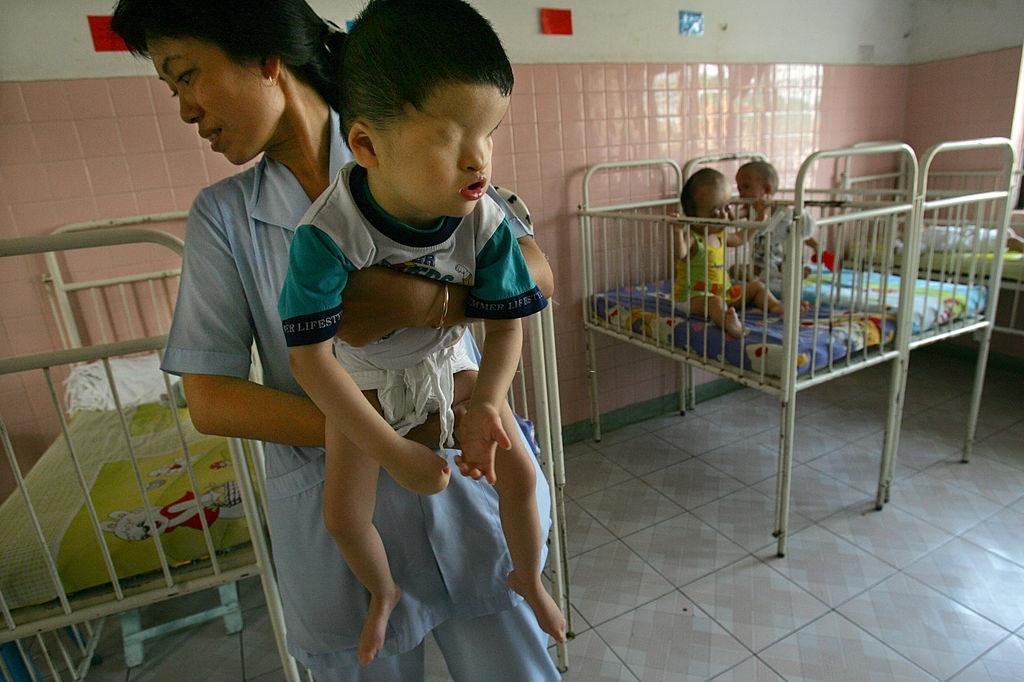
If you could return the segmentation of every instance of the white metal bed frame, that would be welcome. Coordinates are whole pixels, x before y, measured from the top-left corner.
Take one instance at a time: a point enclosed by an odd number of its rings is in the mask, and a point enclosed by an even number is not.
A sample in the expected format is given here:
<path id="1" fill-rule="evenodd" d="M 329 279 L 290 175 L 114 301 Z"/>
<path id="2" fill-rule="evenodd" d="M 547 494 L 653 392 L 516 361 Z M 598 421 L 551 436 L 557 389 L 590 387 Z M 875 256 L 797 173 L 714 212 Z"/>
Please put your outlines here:
<path id="1" fill-rule="evenodd" d="M 893 381 L 899 387 L 894 400 L 890 402 L 887 434 L 891 435 L 884 445 L 875 507 L 879 509 L 889 500 L 894 473 L 911 351 L 944 340 L 972 333 L 979 343 L 979 347 L 962 451 L 962 462 L 969 462 L 972 453 L 992 334 L 995 330 L 1016 332 L 996 326 L 1000 288 L 1005 284 L 1002 277 L 1005 249 L 997 248 L 989 269 L 983 260 L 979 266 L 979 246 L 976 240 L 970 254 L 961 247 L 954 253 L 953 261 L 959 264 L 948 272 L 945 265 L 934 267 L 936 260 L 934 244 L 922 252 L 920 246 L 925 224 L 950 224 L 963 228 L 969 225 L 994 225 L 997 230 L 997 245 L 1005 243 L 1014 197 L 1016 166 L 1016 155 L 1012 142 L 1004 138 L 985 138 L 939 143 L 928 150 L 922 158 L 915 198 L 915 223 L 904 252 L 910 256 L 902 268 L 908 281 L 925 274 L 930 287 L 933 280 L 938 288 L 959 284 L 987 287 L 985 308 L 973 315 L 966 315 L 913 334 L 909 321 L 899 329 L 900 356 L 893 366 Z M 1001 152 L 1003 163 L 1000 169 L 965 173 L 933 171 L 932 166 L 938 156 L 983 150 Z M 982 177 L 984 185 L 991 183 L 991 188 L 961 189 L 933 191 L 928 186 L 939 177 Z M 960 264 L 966 256 L 971 264 L 965 277 Z M 1014 305 L 1018 302 L 1019 288 L 1015 293 Z M 922 258 L 926 264 L 922 274 Z"/>
<path id="2" fill-rule="evenodd" d="M 154 309 L 159 306 L 155 283 L 181 275 L 178 268 L 89 281 L 66 281 L 55 251 L 145 242 L 161 244 L 180 256 L 182 242 L 167 233 L 125 227 L 183 220 L 188 213 L 174 212 L 65 225 L 47 237 L 0 241 L 0 257 L 43 253 L 49 271 L 45 278 L 51 307 L 65 351 L 0 360 L 0 374 L 41 369 L 48 374 L 47 367 L 99 359 L 105 362 L 110 382 L 109 357 L 148 350 L 162 351 L 167 337 L 163 335 L 123 342 L 108 343 L 100 304 L 95 295 L 97 288 L 115 288 L 130 321 L 128 288 L 140 283 L 148 286 Z M 286 678 L 292 682 L 300 676 L 295 662 L 287 653 L 284 641 L 284 623 L 265 534 L 260 531 L 254 539 L 256 571 L 249 567 L 221 573 L 224 580 L 207 579 L 172 585 L 146 595 L 126 597 L 114 581 L 114 601 L 76 611 L 73 597 L 69 598 L 58 588 L 63 614 L 16 624 L 0 593 L 6 627 L 0 634 L 0 642 L 14 641 L 23 660 L 29 659 L 22 639 L 33 636 L 55 680 L 61 678 L 41 636 L 46 631 L 53 633 L 72 679 L 80 679 L 86 674 L 106 616 L 216 585 L 223 586 L 248 575 L 260 574 Z M 553 596 L 567 617 L 567 633 L 572 634 L 565 537 L 563 446 L 552 306 L 548 306 L 541 314 L 530 317 L 526 325 L 530 375 L 529 383 L 521 361 L 517 381 L 510 389 L 510 400 L 520 415 L 533 421 L 541 453 L 539 460 L 551 492 L 552 518 L 547 572 L 552 582 Z M 92 289 L 94 302 L 104 343 L 83 347 L 69 293 Z M 264 508 L 256 510 L 251 480 L 246 475 L 244 485 L 245 512 L 250 529 L 265 530 L 266 498 L 258 497 Z M 261 489 L 263 482 L 263 447 L 259 441 L 246 441 Z M 74 629 L 74 643 L 78 645 L 78 663 L 59 637 L 59 631 L 66 623 Z M 245 461 L 241 441 L 230 439 L 234 470 L 248 472 L 239 465 Z M 568 667 L 567 644 L 558 644 L 555 658 L 560 671 Z M 1 416 L 0 426 L 12 466 L 16 466 L 13 449 Z M 19 470 L 15 468 L 19 489 L 30 506 Z M 209 611 L 205 619 L 219 617 L 226 607 Z M 61 410 L 51 378 L 47 376 L 55 405 Z M 208 548 L 213 546 L 204 520 L 200 514 Z M 259 380 L 259 358 L 253 362 L 254 380 Z M 51 559 L 51 578 L 59 584 Z M 76 624 L 82 624 L 86 637 L 79 635 Z M 168 571 L 164 560 L 165 582 Z"/>
<path id="3" fill-rule="evenodd" d="M 105 617 L 196 591 L 227 585 L 247 576 L 259 575 L 284 672 L 289 682 L 299 680 L 298 667 L 285 648 L 283 619 L 264 523 L 251 480 L 247 452 L 261 465 L 259 444 L 227 439 L 250 536 L 251 549 L 218 557 L 204 514 L 198 514 L 208 557 L 179 568 L 170 567 L 159 532 L 151 536 L 160 562 L 159 575 L 124 580 L 118 577 L 75 452 L 51 369 L 83 362 L 103 361 L 108 384 L 120 417 L 127 451 L 140 491 L 144 486 L 110 364 L 111 357 L 146 352 L 161 352 L 167 340 L 164 334 L 83 346 L 67 291 L 115 288 L 131 321 L 131 286 L 144 282 L 150 287 L 151 301 L 157 306 L 155 282 L 179 276 L 179 270 L 175 269 L 88 281 L 65 282 L 55 253 L 89 248 L 148 243 L 164 247 L 180 257 L 183 245 L 180 239 L 164 232 L 125 226 L 182 219 L 185 214 L 172 213 L 69 225 L 48 236 L 0 240 L 0 258 L 44 253 L 51 272 L 46 278 L 65 350 L 0 359 L 0 375 L 41 370 L 45 377 L 64 437 L 72 456 L 91 525 L 103 555 L 110 582 L 107 586 L 70 595 L 66 592 L 28 492 L 5 421 L 0 416 L 0 435 L 21 497 L 34 526 L 39 550 L 45 558 L 51 583 L 57 595 L 57 602 L 11 610 L 0 593 L 0 604 L 5 626 L 0 633 L 0 642 L 15 642 L 24 662 L 30 660 L 23 640 L 33 638 L 53 678 L 61 679 L 61 660 L 71 679 L 81 679 L 87 674 Z M 76 633 L 72 639 L 78 646 L 78 662 L 60 638 L 59 631 L 68 626 Z M 184 460 L 192 494 L 197 498 L 201 495 L 189 455 Z M 54 661 L 42 635 L 52 633 L 62 659 Z M 170 409 L 183 451 L 189 451 L 176 410 Z M 154 528 L 154 510 L 145 494 L 140 495 L 149 525 Z M 164 377 L 167 394 L 172 395 L 170 380 Z M 77 634 L 80 625 L 87 636 Z"/>
<path id="4" fill-rule="evenodd" d="M 999 189 L 1000 183 L 1005 184 L 1003 170 L 941 170 L 930 172 L 931 186 L 927 191 L 932 198 L 969 195 L 987 189 Z M 857 175 L 852 170 L 850 164 L 846 162 L 836 182 L 842 196 L 866 196 L 893 195 L 896 191 L 909 196 L 905 168 L 900 167 L 892 171 L 866 175 Z M 1024 266 L 1016 276 L 1007 276 L 1004 270 L 1000 280 L 1002 290 L 1012 293 L 1013 299 L 1008 320 L 1003 325 L 997 318 L 992 331 L 1015 336 L 1024 336 L 1024 318 L 1018 314 L 1024 302 Z M 1011 203 L 1021 181 L 1022 171 L 1016 167 L 1013 171 L 1013 184 L 1010 197 Z M 923 260 L 942 261 L 941 257 L 935 257 L 934 249 L 926 250 L 927 255 Z M 880 143 L 859 143 L 854 146 L 867 146 Z M 987 279 L 991 274 L 991 270 L 981 274 Z M 902 265 L 897 265 L 897 271 L 902 270 Z"/>
<path id="5" fill-rule="evenodd" d="M 686 220 L 653 212 L 678 204 L 678 195 L 663 199 L 595 206 L 590 191 L 591 177 L 602 170 L 660 165 L 675 169 L 680 187 L 684 178 L 677 164 L 668 158 L 649 161 L 613 162 L 590 166 L 584 178 L 580 222 L 583 263 L 583 310 L 587 344 L 588 375 L 595 438 L 600 439 L 600 417 L 596 379 L 596 334 L 603 334 L 779 397 L 780 403 L 780 451 L 777 482 L 775 532 L 779 557 L 785 554 L 794 439 L 796 396 L 799 391 L 898 357 L 900 353 L 895 342 L 848 353 L 845 358 L 834 362 L 830 352 L 828 366 L 797 375 L 797 355 L 800 314 L 790 301 L 800 302 L 802 268 L 795 265 L 802 262 L 803 245 L 798 224 L 786 241 L 783 278 L 784 303 L 787 307 L 782 346 L 783 366 L 780 377 L 767 376 L 764 364 L 759 371 L 743 369 L 708 356 L 706 343 L 702 353 L 634 331 L 630 325 L 613 324 L 597 312 L 596 295 L 624 285 L 657 281 L 656 266 L 647 271 L 633 254 L 654 249 L 659 232 L 663 236 L 673 229 L 689 230 Z M 800 167 L 792 206 L 797 217 L 808 206 L 820 205 L 823 215 L 816 222 L 826 232 L 841 236 L 844 229 L 857 231 L 858 238 L 846 258 L 864 267 L 863 250 L 883 238 L 891 253 L 897 220 L 910 222 L 915 207 L 911 201 L 814 201 L 806 196 L 815 191 L 806 187 L 810 171 L 817 162 L 850 156 L 895 155 L 902 157 L 916 181 L 917 160 L 908 145 L 893 144 L 815 152 Z M 757 153 L 717 155 L 692 161 L 687 169 L 715 161 L 764 158 Z M 691 399 L 689 372 L 681 367 L 681 411 Z M 701 224 L 720 223 L 738 228 L 735 222 L 700 219 Z M 609 273 L 616 257 L 620 262 L 611 286 Z M 609 246 L 608 231 L 618 236 L 618 243 Z M 672 240 L 668 240 L 669 263 L 674 260 Z M 635 241 L 623 243 L 624 233 L 632 232 Z M 764 224 L 746 223 L 755 230 Z M 815 318 L 819 311 L 821 300 L 815 305 Z M 672 306 L 672 323 L 678 318 Z"/>

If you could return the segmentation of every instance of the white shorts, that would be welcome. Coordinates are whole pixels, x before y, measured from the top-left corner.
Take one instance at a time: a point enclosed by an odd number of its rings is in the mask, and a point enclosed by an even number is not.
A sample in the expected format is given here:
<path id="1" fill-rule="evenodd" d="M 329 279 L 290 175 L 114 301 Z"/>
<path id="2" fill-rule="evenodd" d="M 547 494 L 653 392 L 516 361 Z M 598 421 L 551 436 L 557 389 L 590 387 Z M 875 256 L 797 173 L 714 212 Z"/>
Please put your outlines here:
<path id="1" fill-rule="evenodd" d="M 384 417 L 399 435 L 406 436 L 411 429 L 424 423 L 428 415 L 436 412 L 440 415 L 441 429 L 439 447 L 449 447 L 453 445 L 454 416 L 452 410 L 454 388 L 453 377 L 455 373 L 467 370 L 478 370 L 478 366 L 471 358 L 465 348 L 466 341 L 464 337 L 453 345 L 441 348 L 429 354 L 415 365 L 402 369 L 384 369 L 371 362 L 356 349 L 342 343 L 335 343 L 335 356 L 362 391 L 376 391 Z"/>

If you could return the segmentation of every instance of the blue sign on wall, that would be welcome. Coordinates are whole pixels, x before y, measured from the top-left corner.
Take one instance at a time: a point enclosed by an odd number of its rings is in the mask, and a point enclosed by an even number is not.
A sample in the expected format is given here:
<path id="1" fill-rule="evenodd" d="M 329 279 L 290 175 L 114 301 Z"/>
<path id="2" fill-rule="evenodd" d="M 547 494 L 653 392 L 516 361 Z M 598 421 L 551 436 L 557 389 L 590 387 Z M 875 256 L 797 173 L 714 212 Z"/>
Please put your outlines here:
<path id="1" fill-rule="evenodd" d="M 694 36 L 702 36 L 704 32 L 703 12 L 681 10 L 679 13 L 679 32 L 681 35 Z"/>

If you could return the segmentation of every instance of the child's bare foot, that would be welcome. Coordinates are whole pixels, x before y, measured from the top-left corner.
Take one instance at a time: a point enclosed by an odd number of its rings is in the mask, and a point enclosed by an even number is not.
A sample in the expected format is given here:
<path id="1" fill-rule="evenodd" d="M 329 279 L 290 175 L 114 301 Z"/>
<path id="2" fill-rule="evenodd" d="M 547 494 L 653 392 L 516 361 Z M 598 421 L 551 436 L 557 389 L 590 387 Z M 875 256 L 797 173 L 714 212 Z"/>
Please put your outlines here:
<path id="1" fill-rule="evenodd" d="M 399 602 L 401 595 L 401 590 L 394 583 L 392 589 L 382 594 L 372 594 L 366 619 L 361 634 L 357 651 L 357 655 L 360 665 L 367 666 L 376 656 L 384 645 L 387 623 L 392 612 Z"/>
<path id="2" fill-rule="evenodd" d="M 785 307 L 780 301 L 776 300 L 768 305 L 767 312 L 777 315 L 782 316 L 785 311 Z"/>
<path id="3" fill-rule="evenodd" d="M 557 642 L 563 642 L 567 639 L 565 633 L 566 625 L 565 619 L 560 609 L 551 596 L 546 591 L 539 575 L 533 576 L 521 575 L 514 569 L 508 576 L 507 583 L 510 588 L 525 599 L 533 611 L 542 630 L 549 635 Z"/>
<path id="4" fill-rule="evenodd" d="M 418 494 L 427 495 L 435 494 L 445 489 L 449 481 L 450 471 L 447 461 L 425 446 L 404 438 L 399 438 L 393 451 L 388 453 L 382 453 L 381 464 L 398 484 L 407 489 Z"/>
<path id="5" fill-rule="evenodd" d="M 1007 247 L 1009 251 L 1016 252 L 1024 252 L 1024 238 L 1021 237 L 1013 233 L 1007 234 Z"/>
<path id="6" fill-rule="evenodd" d="M 744 328 L 738 317 L 735 308 L 730 306 L 726 312 L 724 319 L 724 323 L 723 327 L 726 333 L 732 337 L 739 338 L 743 336 L 745 332 Z"/>

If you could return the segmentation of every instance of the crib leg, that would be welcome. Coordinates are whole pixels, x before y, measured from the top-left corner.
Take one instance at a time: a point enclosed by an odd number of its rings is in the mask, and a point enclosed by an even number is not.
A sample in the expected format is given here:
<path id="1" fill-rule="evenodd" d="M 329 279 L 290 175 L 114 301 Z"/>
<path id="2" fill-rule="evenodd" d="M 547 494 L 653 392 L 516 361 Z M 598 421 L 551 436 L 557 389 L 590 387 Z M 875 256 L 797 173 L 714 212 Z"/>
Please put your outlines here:
<path id="1" fill-rule="evenodd" d="M 219 594 L 222 607 L 225 611 L 223 619 L 226 634 L 234 634 L 241 631 L 243 627 L 242 617 L 237 588 L 237 583 L 233 582 L 219 586 Z"/>
<path id="2" fill-rule="evenodd" d="M 881 510 L 890 499 L 891 485 L 893 480 L 903 412 L 909 365 L 909 357 L 899 357 L 894 360 L 890 381 L 890 391 L 887 417 L 875 504 L 876 510 Z"/>
<path id="3" fill-rule="evenodd" d="M 975 372 L 972 392 L 967 419 L 967 427 L 962 454 L 962 462 L 966 463 L 970 461 L 974 443 L 980 407 L 980 402 L 985 378 L 992 331 L 992 322 L 983 329 Z"/>
<path id="4" fill-rule="evenodd" d="M 593 433 L 593 440 L 600 443 L 601 437 L 600 412 L 598 398 L 597 375 L 596 344 L 596 337 L 593 331 L 587 330 L 587 366 L 586 370 L 588 383 L 591 407 L 591 417 Z"/>
<path id="5" fill-rule="evenodd" d="M 796 392 L 790 389 L 791 393 L 788 400 L 784 400 L 781 406 L 780 441 L 776 507 L 776 529 L 774 534 L 777 539 L 777 556 L 781 558 L 785 556 L 791 488 L 791 476 L 794 446 Z"/>
<path id="6" fill-rule="evenodd" d="M 125 663 L 126 667 L 134 667 L 142 664 L 144 657 L 144 638 L 138 636 L 142 630 L 141 625 L 140 609 L 136 608 L 121 614 L 120 619 L 120 624 L 122 635 Z"/>
<path id="7" fill-rule="evenodd" d="M 686 363 L 678 363 L 678 369 L 679 391 L 679 400 L 678 407 L 680 416 L 685 416 L 688 405 L 689 383 L 690 376 L 688 371 L 689 367 Z"/>

